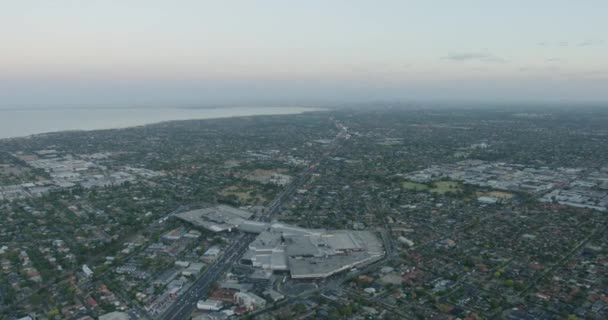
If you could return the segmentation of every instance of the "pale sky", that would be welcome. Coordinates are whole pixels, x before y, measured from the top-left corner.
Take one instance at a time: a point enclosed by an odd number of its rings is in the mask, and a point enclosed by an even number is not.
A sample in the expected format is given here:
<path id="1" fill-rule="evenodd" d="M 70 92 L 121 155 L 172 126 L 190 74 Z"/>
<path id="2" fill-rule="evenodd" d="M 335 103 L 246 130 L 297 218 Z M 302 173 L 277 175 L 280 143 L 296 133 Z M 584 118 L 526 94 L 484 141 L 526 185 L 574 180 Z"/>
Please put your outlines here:
<path id="1" fill-rule="evenodd" d="M 129 105 L 236 104 L 241 105 L 282 104 L 309 104 L 389 100 L 578 101 L 608 101 L 608 0 L 512 0 L 410 1 L 368 0 L 244 1 L 164 0 L 0 0 L 0 107 L 59 105 Z"/>

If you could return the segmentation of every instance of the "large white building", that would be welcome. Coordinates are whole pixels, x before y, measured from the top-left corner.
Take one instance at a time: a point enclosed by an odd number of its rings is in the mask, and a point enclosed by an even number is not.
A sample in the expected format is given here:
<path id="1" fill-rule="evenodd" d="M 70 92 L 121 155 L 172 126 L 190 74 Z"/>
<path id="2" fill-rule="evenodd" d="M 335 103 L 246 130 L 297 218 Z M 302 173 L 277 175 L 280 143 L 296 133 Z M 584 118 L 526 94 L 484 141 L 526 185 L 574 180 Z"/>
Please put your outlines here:
<path id="1" fill-rule="evenodd" d="M 216 232 L 229 231 L 234 228 L 235 228 L 246 219 L 248 219 L 254 214 L 250 212 L 236 208 L 224 205 L 217 205 L 210 207 L 184 212 L 174 215 L 178 218 L 194 225 L 199 226 L 211 231 Z"/>
<path id="2" fill-rule="evenodd" d="M 85 264 L 85 265 L 82 266 L 82 270 L 86 277 L 90 277 L 92 276 L 94 272 L 88 267 L 89 266 Z"/>
<path id="3" fill-rule="evenodd" d="M 378 259 L 384 255 L 384 249 L 380 241 L 373 233 L 366 231 L 334 230 L 311 230 L 278 223 L 269 225 L 249 246 L 248 250 L 242 258 L 243 262 L 251 263 L 252 266 L 272 271 L 289 271 L 292 278 L 323 278 L 344 270 Z"/>
<path id="4" fill-rule="evenodd" d="M 245 307 L 249 311 L 257 309 L 262 308 L 266 305 L 266 300 L 250 292 L 237 292 L 234 296 L 236 303 L 240 305 Z"/>
<path id="5" fill-rule="evenodd" d="M 204 311 L 217 311 L 221 310 L 223 306 L 223 302 L 216 300 L 209 299 L 205 300 L 201 300 L 197 302 L 197 309 Z"/>
<path id="6" fill-rule="evenodd" d="M 292 278 L 324 278 L 341 271 L 350 269 L 356 266 L 374 261 L 384 256 L 384 249 L 382 243 L 374 233 L 366 231 L 309 229 L 282 223 L 268 223 L 249 220 L 253 213 L 223 205 L 176 214 L 178 218 L 216 232 L 227 231 L 237 228 L 241 231 L 258 234 L 258 236 L 249 246 L 241 261 L 250 264 L 254 267 L 269 271 L 288 271 Z"/>

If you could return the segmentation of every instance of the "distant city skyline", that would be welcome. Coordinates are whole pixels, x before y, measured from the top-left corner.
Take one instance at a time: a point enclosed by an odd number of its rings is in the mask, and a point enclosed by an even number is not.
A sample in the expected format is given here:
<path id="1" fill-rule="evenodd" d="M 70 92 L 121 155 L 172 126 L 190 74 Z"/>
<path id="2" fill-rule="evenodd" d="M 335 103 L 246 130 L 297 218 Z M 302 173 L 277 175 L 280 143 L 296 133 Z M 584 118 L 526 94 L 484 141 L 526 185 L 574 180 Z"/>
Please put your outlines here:
<path id="1" fill-rule="evenodd" d="M 303 2 L 269 1 L 73 1 L 64 0 L 48 1 L 4 1 L 0 15 L 0 107 L 92 105 L 96 106 L 197 105 L 225 104 L 250 105 L 276 104 L 295 105 L 377 101 L 442 100 L 462 100 L 508 102 L 542 101 L 551 102 L 577 101 L 608 102 L 608 18 L 608 2 L 599 0 L 579 2 L 554 0 L 520 1 L 307 1 Z"/>

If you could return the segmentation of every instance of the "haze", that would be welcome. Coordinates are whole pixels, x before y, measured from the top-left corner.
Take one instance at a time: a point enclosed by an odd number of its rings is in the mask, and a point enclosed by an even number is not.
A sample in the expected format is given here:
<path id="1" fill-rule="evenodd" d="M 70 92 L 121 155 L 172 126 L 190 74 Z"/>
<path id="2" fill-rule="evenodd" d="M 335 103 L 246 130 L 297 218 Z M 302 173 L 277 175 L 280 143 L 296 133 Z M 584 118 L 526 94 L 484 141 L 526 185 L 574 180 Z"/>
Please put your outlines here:
<path id="1" fill-rule="evenodd" d="M 132 0 L 114 1 L 21 0 L 0 2 L 0 107 L 88 105 L 97 106 L 215 104 L 308 104 L 382 100 L 430 99 L 502 101 L 608 101 L 608 44 L 606 39 L 608 2 L 604 1 L 342 1 L 178 1 Z"/>

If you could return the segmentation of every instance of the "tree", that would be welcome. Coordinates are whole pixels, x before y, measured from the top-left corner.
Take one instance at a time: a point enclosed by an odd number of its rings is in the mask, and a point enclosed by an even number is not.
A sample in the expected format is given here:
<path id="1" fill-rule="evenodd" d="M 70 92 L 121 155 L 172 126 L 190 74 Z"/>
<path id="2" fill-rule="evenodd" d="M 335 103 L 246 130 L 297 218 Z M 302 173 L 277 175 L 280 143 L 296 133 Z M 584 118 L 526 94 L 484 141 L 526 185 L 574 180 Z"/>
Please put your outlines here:
<path id="1" fill-rule="evenodd" d="M 345 317 L 349 317 L 351 316 L 353 312 L 352 306 L 351 304 L 348 304 L 344 305 L 338 310 L 341 316 Z"/>
<path id="2" fill-rule="evenodd" d="M 446 304 L 441 304 L 438 306 L 438 310 L 443 313 L 448 313 L 450 310 L 450 306 Z"/>
<path id="3" fill-rule="evenodd" d="M 295 305 L 293 309 L 296 313 L 302 313 L 306 311 L 307 310 L 306 305 L 303 304 L 303 303 L 299 303 Z"/>
<path id="4" fill-rule="evenodd" d="M 57 316 L 58 316 L 60 312 L 59 309 L 55 308 L 53 309 L 48 312 L 47 313 L 47 317 L 51 319 L 52 319 Z"/>

